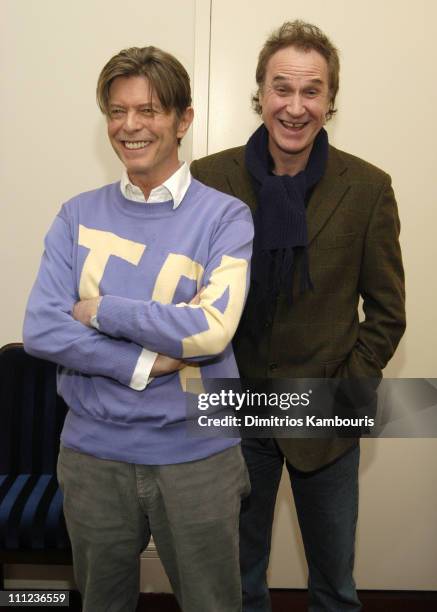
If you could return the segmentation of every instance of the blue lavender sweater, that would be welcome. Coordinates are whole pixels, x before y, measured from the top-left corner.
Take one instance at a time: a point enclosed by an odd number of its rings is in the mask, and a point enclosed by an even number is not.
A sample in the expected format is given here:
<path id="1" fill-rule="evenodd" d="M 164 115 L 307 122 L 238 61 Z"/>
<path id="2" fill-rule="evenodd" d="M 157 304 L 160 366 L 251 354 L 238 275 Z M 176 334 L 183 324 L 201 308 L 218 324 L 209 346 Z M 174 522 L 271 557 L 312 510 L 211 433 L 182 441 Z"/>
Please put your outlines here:
<path id="1" fill-rule="evenodd" d="M 189 437 L 186 431 L 186 401 L 184 392 L 188 378 L 238 377 L 238 373 L 230 342 L 238 324 L 247 292 L 253 227 L 249 209 L 239 201 L 193 180 L 181 204 L 173 211 L 173 201 L 150 205 L 140 205 L 124 198 L 117 183 L 75 197 L 63 206 L 47 235 L 40 269 L 27 306 L 23 335 L 26 352 L 59 363 L 58 390 L 69 407 L 61 439 L 65 446 L 99 457 L 141 464 L 166 464 L 190 461 L 213 455 L 239 442 L 235 439 Z M 178 372 L 156 378 L 141 392 L 129 387 L 142 347 L 188 361 L 189 365 Z M 77 300 L 103 295 L 98 316 L 100 331 L 84 326 L 72 318 L 72 307 Z M 187 304 L 201 287 L 205 287 L 199 306 Z"/>

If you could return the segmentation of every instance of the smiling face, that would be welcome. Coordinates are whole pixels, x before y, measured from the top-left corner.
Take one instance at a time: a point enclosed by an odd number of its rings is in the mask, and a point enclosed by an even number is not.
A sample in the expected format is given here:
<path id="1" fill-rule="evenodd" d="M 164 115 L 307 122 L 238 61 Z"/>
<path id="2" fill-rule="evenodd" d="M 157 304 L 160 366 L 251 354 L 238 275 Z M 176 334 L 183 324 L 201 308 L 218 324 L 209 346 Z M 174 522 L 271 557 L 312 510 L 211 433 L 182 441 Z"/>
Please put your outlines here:
<path id="1" fill-rule="evenodd" d="M 325 122 L 329 108 L 330 98 L 328 78 L 328 66 L 324 57 L 314 50 L 305 51 L 290 46 L 279 50 L 268 61 L 264 83 L 260 92 L 260 104 L 262 108 L 262 117 L 269 134 L 269 149 L 275 164 L 275 172 L 279 174 L 295 174 L 305 168 L 315 138 Z"/>
<path id="2" fill-rule="evenodd" d="M 182 138 L 191 124 L 193 113 L 192 108 L 188 107 L 179 119 L 174 110 L 168 111 L 164 110 L 145 76 L 116 77 L 110 86 L 107 122 L 108 134 L 112 147 L 126 168 L 130 181 L 145 191 L 149 191 L 162 183 L 179 168 L 178 151 L 178 139 Z"/>

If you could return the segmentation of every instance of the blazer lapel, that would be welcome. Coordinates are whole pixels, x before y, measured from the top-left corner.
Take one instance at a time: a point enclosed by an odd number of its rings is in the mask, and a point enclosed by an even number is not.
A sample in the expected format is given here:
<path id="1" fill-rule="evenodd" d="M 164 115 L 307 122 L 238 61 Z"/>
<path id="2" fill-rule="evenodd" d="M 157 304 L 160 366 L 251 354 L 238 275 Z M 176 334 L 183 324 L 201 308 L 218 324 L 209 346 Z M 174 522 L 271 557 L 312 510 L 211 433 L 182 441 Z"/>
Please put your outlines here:
<path id="1" fill-rule="evenodd" d="M 253 213 L 256 208 L 256 197 L 250 176 L 246 168 L 245 161 L 245 147 L 240 147 L 235 152 L 231 160 L 226 176 L 232 194 L 239 199 L 248 204 Z"/>
<path id="2" fill-rule="evenodd" d="M 349 189 L 349 184 L 346 179 L 347 169 L 335 148 L 330 146 L 327 166 L 325 174 L 314 190 L 312 195 L 308 204 L 307 213 L 308 241 L 310 244 L 321 230 L 342 200 Z"/>
<path id="3" fill-rule="evenodd" d="M 338 152 L 334 147 L 330 146 L 327 168 L 324 176 L 315 189 L 308 205 L 307 214 L 308 239 L 310 244 L 324 226 L 344 197 L 350 186 L 346 179 L 347 173 L 347 168 Z M 245 165 L 245 147 L 238 147 L 229 161 L 224 173 L 227 183 L 227 191 L 248 204 L 254 213 L 257 202 L 251 179 Z"/>

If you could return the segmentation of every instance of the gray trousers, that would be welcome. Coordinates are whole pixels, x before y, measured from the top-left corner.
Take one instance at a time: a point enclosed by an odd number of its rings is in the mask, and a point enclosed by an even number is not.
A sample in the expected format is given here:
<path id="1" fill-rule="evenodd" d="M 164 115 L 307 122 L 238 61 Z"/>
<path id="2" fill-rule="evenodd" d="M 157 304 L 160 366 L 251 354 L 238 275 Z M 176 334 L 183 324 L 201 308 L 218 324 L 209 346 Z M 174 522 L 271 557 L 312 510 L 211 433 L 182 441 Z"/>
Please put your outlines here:
<path id="1" fill-rule="evenodd" d="M 75 578 L 83 599 L 83 612 L 131 612 L 135 610 L 139 594 L 140 553 L 146 548 L 152 534 L 162 562 L 180 606 L 183 612 L 241 612 L 238 523 L 241 499 L 249 493 L 250 487 L 247 470 L 239 444 L 222 452 L 201 460 L 181 464 L 146 466 L 99 459 L 61 446 L 58 461 L 58 477 L 64 496 L 64 510 L 68 532 L 72 543 Z"/>

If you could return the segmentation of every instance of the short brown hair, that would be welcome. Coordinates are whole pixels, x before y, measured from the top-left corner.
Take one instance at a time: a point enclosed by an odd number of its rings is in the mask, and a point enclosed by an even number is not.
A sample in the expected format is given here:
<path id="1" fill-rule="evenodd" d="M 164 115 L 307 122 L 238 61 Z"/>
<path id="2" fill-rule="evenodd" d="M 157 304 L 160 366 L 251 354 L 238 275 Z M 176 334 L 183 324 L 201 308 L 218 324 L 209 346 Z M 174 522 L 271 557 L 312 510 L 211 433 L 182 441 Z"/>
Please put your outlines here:
<path id="1" fill-rule="evenodd" d="M 125 77 L 134 76 L 145 76 L 149 81 L 152 89 L 156 94 L 164 110 L 168 112 L 174 109 L 177 116 L 181 117 L 184 112 L 191 104 L 191 92 L 189 75 L 181 63 L 172 55 L 158 48 L 152 46 L 142 47 L 132 47 L 121 51 L 110 59 L 100 73 L 96 89 L 97 102 L 101 111 L 107 116 L 109 112 L 109 90 L 114 79 L 121 76 Z"/>
<path id="2" fill-rule="evenodd" d="M 329 84 L 330 102 L 327 119 L 331 118 L 333 114 L 337 112 L 335 108 L 335 99 L 339 86 L 339 75 L 340 67 L 338 51 L 325 34 L 317 26 L 298 20 L 291 22 L 286 22 L 278 29 L 273 32 L 264 45 L 259 55 L 256 73 L 257 91 L 252 97 L 252 104 L 256 113 L 261 114 L 262 110 L 259 99 L 259 95 L 264 83 L 268 61 L 278 51 L 289 46 L 305 51 L 314 50 L 321 54 L 327 60 Z"/>

